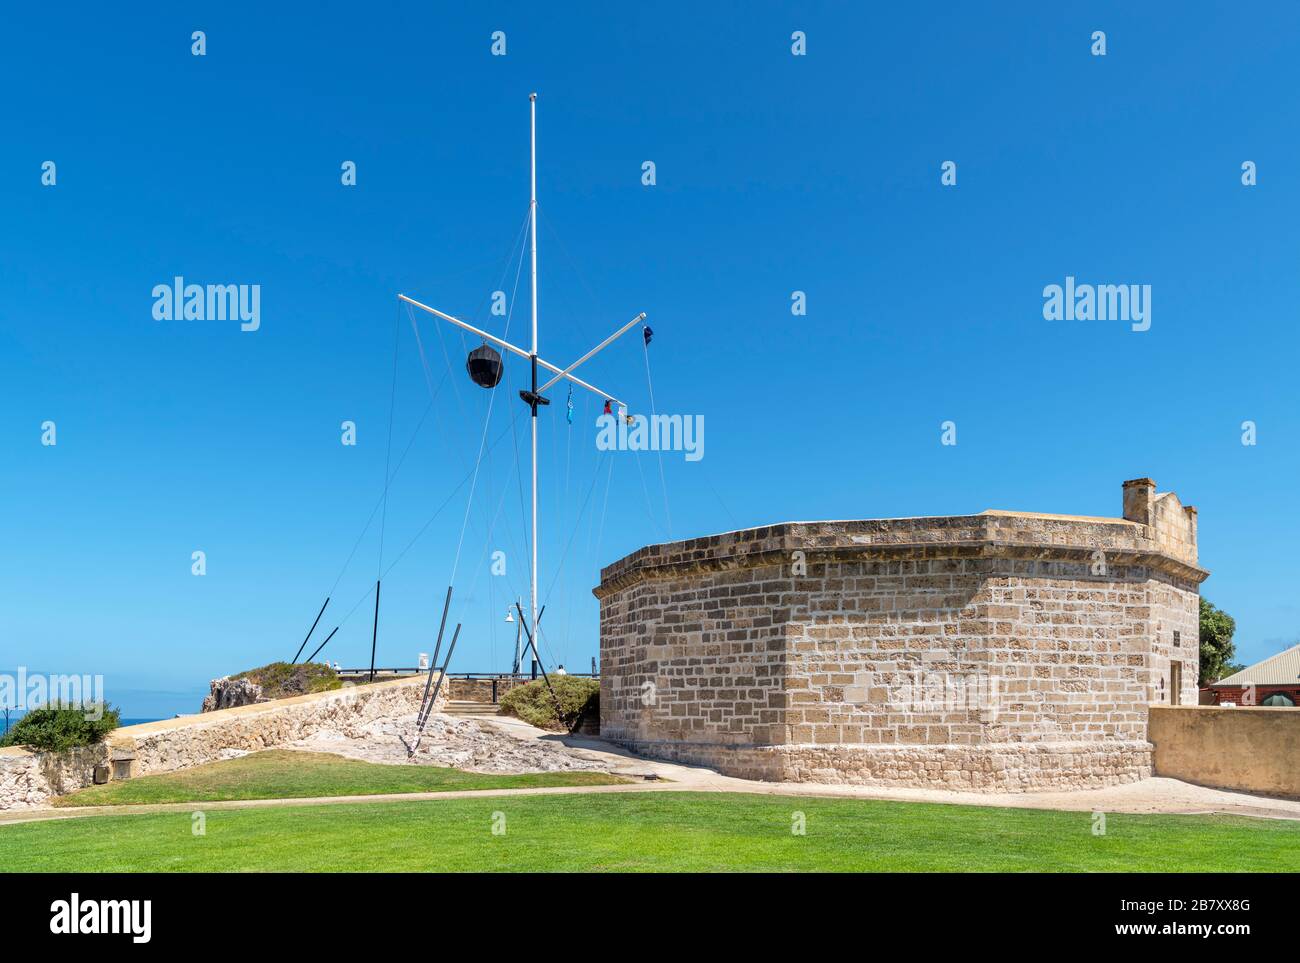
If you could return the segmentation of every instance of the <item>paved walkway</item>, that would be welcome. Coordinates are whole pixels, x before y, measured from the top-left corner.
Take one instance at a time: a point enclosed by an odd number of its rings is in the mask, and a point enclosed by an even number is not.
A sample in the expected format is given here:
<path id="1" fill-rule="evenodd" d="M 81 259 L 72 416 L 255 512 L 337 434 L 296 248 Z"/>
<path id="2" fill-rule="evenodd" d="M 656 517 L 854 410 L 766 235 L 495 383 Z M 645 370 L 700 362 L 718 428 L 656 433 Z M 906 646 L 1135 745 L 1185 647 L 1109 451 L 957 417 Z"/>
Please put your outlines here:
<path id="1" fill-rule="evenodd" d="M 535 728 L 515 718 L 483 715 L 475 718 L 517 738 L 557 741 L 579 754 L 601 762 L 608 771 L 631 780 L 622 785 L 432 792 L 120 806 L 51 808 L 0 812 L 0 825 L 24 822 L 103 815 L 325 805 L 539 795 L 673 791 L 736 792 L 789 796 L 839 798 L 1115 813 L 1207 814 L 1219 813 L 1268 818 L 1300 820 L 1300 800 L 1287 800 L 1209 788 L 1161 777 L 1102 789 L 1032 793 L 983 793 L 937 790 L 751 781 L 725 776 L 706 768 L 644 758 L 597 738 L 560 735 Z"/>
<path id="2" fill-rule="evenodd" d="M 924 802 L 1001 807 L 1125 813 L 1201 814 L 1222 813 L 1284 819 L 1300 819 L 1300 800 L 1290 800 L 1210 788 L 1161 777 L 1101 789 L 1023 793 L 994 793 L 802 783 L 772 783 L 732 778 L 706 768 L 648 759 L 597 738 L 565 736 L 541 730 L 512 717 L 484 716 L 477 718 L 521 738 L 556 740 L 587 756 L 605 761 L 611 772 L 640 779 L 649 774 L 672 782 L 675 789 Z"/>

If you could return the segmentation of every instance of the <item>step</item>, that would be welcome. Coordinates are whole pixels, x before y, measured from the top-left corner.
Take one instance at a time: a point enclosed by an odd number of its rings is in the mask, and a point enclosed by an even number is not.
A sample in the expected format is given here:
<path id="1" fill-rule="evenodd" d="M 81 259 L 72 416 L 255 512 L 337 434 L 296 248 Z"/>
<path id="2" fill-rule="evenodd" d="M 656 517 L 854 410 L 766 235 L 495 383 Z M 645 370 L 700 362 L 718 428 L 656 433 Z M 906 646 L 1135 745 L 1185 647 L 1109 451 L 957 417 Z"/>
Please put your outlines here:
<path id="1" fill-rule="evenodd" d="M 500 706 L 490 703 L 485 703 L 465 701 L 454 701 L 446 704 L 441 711 L 448 715 L 497 715 Z"/>

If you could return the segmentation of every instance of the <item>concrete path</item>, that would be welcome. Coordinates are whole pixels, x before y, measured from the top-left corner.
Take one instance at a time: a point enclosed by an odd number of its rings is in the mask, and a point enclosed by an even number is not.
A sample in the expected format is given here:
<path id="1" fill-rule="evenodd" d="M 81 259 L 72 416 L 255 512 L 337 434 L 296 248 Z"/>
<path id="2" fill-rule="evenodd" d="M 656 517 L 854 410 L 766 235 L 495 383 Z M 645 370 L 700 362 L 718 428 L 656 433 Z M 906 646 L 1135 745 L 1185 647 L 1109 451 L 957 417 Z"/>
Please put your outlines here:
<path id="1" fill-rule="evenodd" d="M 829 784 L 760 782 L 725 776 L 706 768 L 648 759 L 596 738 L 565 736 L 538 729 L 512 717 L 483 715 L 477 719 L 520 738 L 558 741 L 585 756 L 605 761 L 610 772 L 640 779 L 648 775 L 673 781 L 672 788 L 696 790 L 940 803 L 997 807 L 1128 813 L 1192 814 L 1221 813 L 1283 819 L 1300 819 L 1300 800 L 1289 800 L 1206 787 L 1162 777 L 1100 789 L 1025 793 L 989 793 Z"/>
<path id="2" fill-rule="evenodd" d="M 1218 813 L 1268 818 L 1300 820 L 1300 800 L 1286 800 L 1209 788 L 1161 777 L 1102 789 L 1035 793 L 983 793 L 937 790 L 751 781 L 725 776 L 706 768 L 644 758 L 597 738 L 561 735 L 532 727 L 518 719 L 485 713 L 474 718 L 516 738 L 556 741 L 578 754 L 601 762 L 607 771 L 632 780 L 622 785 L 433 792 L 93 807 L 48 808 L 0 812 L 0 825 L 34 821 L 108 815 L 279 807 L 586 793 L 654 792 L 659 791 L 734 792 L 800 797 L 820 797 L 1113 813 L 1201 814 Z"/>

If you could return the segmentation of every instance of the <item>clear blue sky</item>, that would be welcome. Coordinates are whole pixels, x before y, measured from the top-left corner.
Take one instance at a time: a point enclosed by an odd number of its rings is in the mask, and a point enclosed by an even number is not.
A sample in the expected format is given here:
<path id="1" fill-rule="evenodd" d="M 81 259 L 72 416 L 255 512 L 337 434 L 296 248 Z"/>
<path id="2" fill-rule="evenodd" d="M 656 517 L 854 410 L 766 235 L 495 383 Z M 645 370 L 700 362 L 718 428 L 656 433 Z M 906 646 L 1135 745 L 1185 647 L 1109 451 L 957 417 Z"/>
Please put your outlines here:
<path id="1" fill-rule="evenodd" d="M 392 385 L 394 464 L 426 410 L 430 392 L 398 291 L 502 331 L 487 309 L 492 289 L 513 289 L 512 247 L 527 206 L 527 93 L 538 90 L 542 355 L 563 364 L 642 309 L 656 332 L 649 353 L 658 410 L 706 417 L 705 458 L 657 457 L 594 450 L 596 400 L 579 395 L 574 427 L 565 425 L 563 391 L 542 418 L 546 656 L 584 670 L 597 650 L 597 569 L 646 543 L 780 520 L 966 513 L 989 508 L 1118 515 L 1121 480 L 1146 474 L 1199 508 L 1206 595 L 1238 619 L 1239 658 L 1251 662 L 1300 637 L 1294 580 L 1297 332 L 1298 8 L 1293 4 L 1069 4 L 928 5 L 612 4 L 320 4 L 290 16 L 261 3 L 9 9 L 0 47 L 6 102 L 0 159 L 0 666 L 101 674 L 128 717 L 193 710 L 210 677 L 291 655 L 341 572 L 317 639 L 351 612 L 325 654 L 351 666 L 369 659 L 371 587 L 379 566 L 378 519 L 343 566 L 383 487 Z M 487 431 L 508 434 L 483 463 L 457 570 L 458 670 L 504 669 L 514 638 L 504 608 L 527 584 L 525 534 L 509 426 L 523 369 L 514 366 Z M 460 336 L 419 319 L 433 386 L 452 371 L 390 491 L 383 565 L 391 564 L 472 467 L 490 395 L 464 379 Z M 379 662 L 406 665 L 430 647 L 466 510 L 466 485 L 385 578 Z M 1138 334 L 1121 321 L 1044 321 L 1041 289 L 1069 275 L 1083 282 L 1152 284 L 1152 329 Z M 261 330 L 221 321 L 154 321 L 151 288 L 178 275 L 197 283 L 261 284 Z M 592 381 L 649 407 L 642 346 L 635 332 L 586 367 Z M 527 337 L 526 268 L 510 334 Z M 507 552 L 507 576 L 491 576 L 485 549 Z M 341 421 L 357 422 L 358 446 L 340 445 Z M 943 161 L 958 163 L 958 186 L 940 186 Z M 791 31 L 807 32 L 807 56 L 790 55 Z M 1090 56 L 1092 31 L 1107 32 L 1107 56 Z M 191 56 L 191 31 L 207 32 L 207 56 Z M 791 316 L 793 290 L 807 291 L 807 317 Z M 942 421 L 957 422 L 958 445 L 940 445 Z M 192 551 L 207 552 L 208 575 L 191 576 Z M 357 162 L 357 187 L 340 185 L 343 161 Z M 1242 421 L 1258 423 L 1258 445 L 1241 445 Z M 507 56 L 490 55 L 492 31 L 507 33 Z M 1258 164 L 1258 186 L 1241 186 L 1244 160 Z M 57 446 L 40 445 L 43 421 L 57 422 Z M 43 161 L 56 161 L 57 186 L 41 186 Z M 657 185 L 641 185 L 644 160 L 657 164 Z"/>

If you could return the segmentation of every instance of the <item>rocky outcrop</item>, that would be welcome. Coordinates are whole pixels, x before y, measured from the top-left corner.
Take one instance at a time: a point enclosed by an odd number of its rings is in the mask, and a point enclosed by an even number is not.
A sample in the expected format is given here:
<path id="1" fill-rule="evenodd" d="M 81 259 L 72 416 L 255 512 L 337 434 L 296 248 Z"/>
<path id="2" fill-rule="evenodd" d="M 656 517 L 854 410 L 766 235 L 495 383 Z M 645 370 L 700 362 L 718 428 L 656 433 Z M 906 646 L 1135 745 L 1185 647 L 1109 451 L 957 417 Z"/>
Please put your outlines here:
<path id="1" fill-rule="evenodd" d="M 563 771 L 605 771 L 608 767 L 606 762 L 592 759 L 550 739 L 520 738 L 498 728 L 494 723 L 435 714 L 431 715 L 421 736 L 417 728 L 417 716 L 413 713 L 406 716 L 349 724 L 337 730 L 322 728 L 307 739 L 288 744 L 287 748 L 331 753 L 363 761 L 385 764 L 417 764 L 443 766 L 484 773 L 529 773 Z M 418 743 L 418 750 L 412 757 L 407 748 Z"/>
<path id="2" fill-rule="evenodd" d="M 271 701 L 264 696 L 262 687 L 249 679 L 224 677 L 210 681 L 210 694 L 204 700 L 200 711 L 204 713 L 241 706 Z"/>

